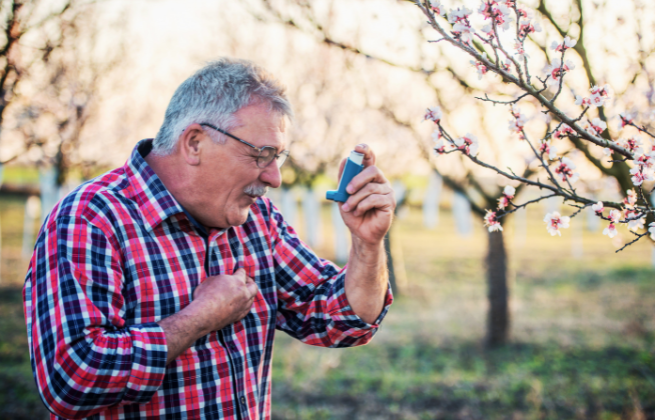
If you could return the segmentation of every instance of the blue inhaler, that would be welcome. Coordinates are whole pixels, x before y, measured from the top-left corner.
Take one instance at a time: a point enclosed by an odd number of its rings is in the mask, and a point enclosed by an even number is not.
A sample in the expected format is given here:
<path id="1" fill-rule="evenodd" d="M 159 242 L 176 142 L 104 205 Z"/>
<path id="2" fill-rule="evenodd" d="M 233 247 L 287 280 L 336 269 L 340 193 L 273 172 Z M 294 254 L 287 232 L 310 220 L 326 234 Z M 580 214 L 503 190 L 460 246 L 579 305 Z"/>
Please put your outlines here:
<path id="1" fill-rule="evenodd" d="M 337 191 L 327 191 L 326 198 L 337 202 L 346 202 L 350 195 L 346 192 L 346 188 L 352 179 L 362 171 L 364 167 L 362 164 L 364 156 L 364 154 L 353 151 L 351 151 L 350 155 L 346 162 L 338 187 Z"/>

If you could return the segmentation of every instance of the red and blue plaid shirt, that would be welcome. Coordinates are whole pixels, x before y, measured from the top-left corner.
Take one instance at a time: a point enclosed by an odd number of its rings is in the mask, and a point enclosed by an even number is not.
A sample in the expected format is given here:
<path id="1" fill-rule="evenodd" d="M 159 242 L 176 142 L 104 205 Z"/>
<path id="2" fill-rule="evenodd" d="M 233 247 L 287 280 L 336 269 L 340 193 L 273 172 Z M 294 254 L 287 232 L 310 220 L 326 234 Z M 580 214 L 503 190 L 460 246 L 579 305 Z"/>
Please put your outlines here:
<path id="1" fill-rule="evenodd" d="M 392 301 L 391 292 L 387 293 L 385 308 L 375 324 L 364 323 L 349 306 L 344 289 L 345 270 L 317 257 L 299 238 L 268 199 L 261 198 L 251 207 L 246 224 L 226 229 L 204 229 L 193 222 L 144 160 L 152 145 L 147 139 L 137 145 L 126 165 L 86 183 L 58 203 L 42 225 L 24 287 L 25 312 L 32 365 L 39 392 L 54 418 L 153 419 L 214 418 L 254 420 L 271 417 L 271 361 L 275 328 L 308 344 L 329 347 L 344 347 L 366 344 L 373 336 Z M 231 273 L 242 266 L 260 288 L 250 313 L 243 320 L 203 337 L 167 366 L 167 346 L 164 331 L 156 322 L 178 312 L 190 303 L 195 288 L 208 276 Z"/>

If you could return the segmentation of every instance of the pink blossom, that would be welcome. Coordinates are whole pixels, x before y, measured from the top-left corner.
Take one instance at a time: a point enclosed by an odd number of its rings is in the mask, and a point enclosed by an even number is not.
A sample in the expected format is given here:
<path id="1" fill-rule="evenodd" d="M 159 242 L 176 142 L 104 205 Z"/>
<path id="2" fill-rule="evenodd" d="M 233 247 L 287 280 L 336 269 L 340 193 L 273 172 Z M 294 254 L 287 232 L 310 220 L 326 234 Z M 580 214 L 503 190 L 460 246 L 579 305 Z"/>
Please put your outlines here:
<path id="1" fill-rule="evenodd" d="M 640 153 L 636 155 L 635 162 L 636 164 L 645 169 L 652 169 L 655 165 L 655 153 L 651 152 L 647 154 L 645 153 Z"/>
<path id="2" fill-rule="evenodd" d="M 432 134 L 432 138 L 435 142 L 435 146 L 433 148 L 437 154 L 443 154 L 450 150 L 454 150 L 453 149 L 452 143 L 444 141 L 444 140 L 441 134 L 440 130 L 436 129 Z"/>
<path id="3" fill-rule="evenodd" d="M 591 106 L 591 99 L 589 98 L 584 98 L 578 95 L 576 95 L 575 105 L 582 106 L 584 107 Z"/>
<path id="4" fill-rule="evenodd" d="M 500 223 L 497 218 L 496 212 L 489 210 L 487 210 L 487 212 L 484 217 L 484 226 L 487 227 L 489 232 L 500 231 L 504 230 L 503 229 Z"/>
<path id="5" fill-rule="evenodd" d="M 634 121 L 635 115 L 630 113 L 624 112 L 626 113 L 621 113 L 619 114 L 620 120 L 620 127 L 618 128 L 623 128 L 627 125 L 631 125 Z"/>
<path id="6" fill-rule="evenodd" d="M 560 163 L 556 166 L 555 171 L 556 174 L 560 175 L 562 182 L 568 182 L 572 184 L 576 182 L 579 177 L 578 173 L 572 171 L 577 167 L 573 163 L 567 156 L 561 159 Z"/>
<path id="7" fill-rule="evenodd" d="M 566 137 L 570 134 L 574 134 L 574 130 L 566 124 L 562 124 L 558 130 L 552 135 L 556 139 L 560 139 Z"/>
<path id="8" fill-rule="evenodd" d="M 594 86 L 589 90 L 592 94 L 590 98 L 591 105 L 598 107 L 603 106 L 605 102 L 609 99 L 609 85 L 605 85 L 602 87 Z"/>
<path id="9" fill-rule="evenodd" d="M 631 179 L 634 185 L 637 186 L 641 185 L 644 182 L 651 181 L 655 179 L 653 171 L 642 167 L 637 166 L 630 169 L 630 174 L 632 175 Z"/>
<path id="10" fill-rule="evenodd" d="M 506 186 L 503 191 L 503 192 L 502 196 L 498 199 L 498 209 L 503 210 L 510 204 L 511 199 L 515 198 L 514 197 L 515 192 L 515 188 L 511 186 Z"/>
<path id="11" fill-rule="evenodd" d="M 424 120 L 430 120 L 434 122 L 435 124 L 439 122 L 441 120 L 442 116 L 442 112 L 440 108 L 441 107 L 436 106 L 434 107 L 428 108 L 424 117 Z"/>
<path id="12" fill-rule="evenodd" d="M 450 11 L 447 16 L 449 23 L 453 24 L 462 21 L 468 22 L 468 19 L 472 12 L 471 10 L 465 7 Z M 466 24 L 469 26 L 471 25 Z"/>
<path id="13" fill-rule="evenodd" d="M 542 142 L 539 149 L 542 154 L 547 154 L 550 160 L 555 160 L 557 157 L 557 151 L 556 147 L 551 145 L 549 140 L 545 140 L 547 141 Z"/>
<path id="14" fill-rule="evenodd" d="M 477 139 L 474 135 L 468 133 L 463 137 L 461 137 L 454 140 L 455 145 L 458 149 L 463 150 L 467 154 L 474 157 L 478 154 L 479 143 Z"/>
<path id="15" fill-rule="evenodd" d="M 644 228 L 645 220 L 645 216 L 641 215 L 635 210 L 631 209 L 626 210 L 625 218 L 628 222 L 628 230 L 636 231 Z"/>
<path id="16" fill-rule="evenodd" d="M 521 19 L 518 34 L 519 38 L 523 38 L 527 37 L 530 33 L 539 32 L 541 31 L 541 25 L 537 22 L 532 23 L 531 20 Z"/>
<path id="17" fill-rule="evenodd" d="M 616 227 L 614 223 L 610 222 L 610 223 L 607 228 L 606 227 L 603 231 L 603 235 L 607 235 L 610 238 L 614 238 L 617 234 L 618 233 Z"/>
<path id="18" fill-rule="evenodd" d="M 634 153 L 638 152 L 643 144 L 641 138 L 638 136 L 634 136 L 627 139 L 620 139 L 617 141 L 618 145 L 622 146 L 623 147 L 632 153 Z"/>
<path id="19" fill-rule="evenodd" d="M 433 11 L 438 15 L 443 16 L 445 15 L 445 10 L 444 10 L 440 0 L 430 0 L 430 6 Z"/>
<path id="20" fill-rule="evenodd" d="M 551 44 L 551 48 L 556 51 L 561 52 L 565 51 L 566 50 L 575 46 L 577 42 L 576 40 L 571 40 L 571 38 L 567 36 L 566 36 L 561 44 L 560 44 L 555 41 Z"/>
<path id="21" fill-rule="evenodd" d="M 544 222 L 547 223 L 547 229 L 551 236 L 557 235 L 561 236 L 560 228 L 569 228 L 570 217 L 563 217 L 557 212 L 553 212 L 551 213 L 547 213 L 544 219 Z"/>
<path id="22" fill-rule="evenodd" d="M 637 195 L 634 189 L 629 189 L 627 190 L 626 191 L 626 196 L 623 201 L 624 205 L 629 208 L 634 208 L 634 207 L 637 202 Z"/>
<path id="23" fill-rule="evenodd" d="M 601 200 L 595 204 L 592 205 L 592 209 L 597 215 L 602 214 L 602 213 L 604 210 L 604 206 Z"/>
<path id="24" fill-rule="evenodd" d="M 654 241 L 655 241 L 655 222 L 653 222 L 649 224 L 649 228 L 648 230 L 650 234 L 650 238 Z"/>
<path id="25" fill-rule="evenodd" d="M 514 198 L 516 191 L 516 189 L 512 186 L 508 185 L 504 187 L 503 194 L 503 195 L 507 196 L 510 199 Z"/>
<path id="26" fill-rule="evenodd" d="M 529 58 L 529 56 L 525 51 L 523 43 L 519 41 L 516 41 L 514 45 L 514 49 L 516 50 L 516 54 L 519 59 L 522 59 Z"/>
<path id="27" fill-rule="evenodd" d="M 520 139 L 524 139 L 523 132 L 526 121 L 525 116 L 521 114 L 520 110 L 517 108 L 515 104 L 512 104 L 510 110 L 513 119 L 509 121 L 509 130 L 518 133 L 520 137 Z"/>
<path id="28" fill-rule="evenodd" d="M 499 27 L 504 30 L 509 29 L 509 24 L 513 21 L 510 10 L 506 5 L 500 4 L 496 1 L 492 0 L 485 0 L 481 5 L 478 11 L 487 19 L 491 19 Z"/>
<path id="29" fill-rule="evenodd" d="M 620 220 L 622 215 L 620 211 L 616 209 L 612 209 L 609 214 L 609 218 L 612 223 L 618 223 Z"/>
<path id="30" fill-rule="evenodd" d="M 475 66 L 478 74 L 478 80 L 482 79 L 482 77 L 488 70 L 485 64 L 481 62 L 478 62 L 471 60 L 470 63 Z M 483 52 L 482 56 L 483 56 L 486 60 L 487 56 L 486 52 Z"/>
<path id="31" fill-rule="evenodd" d="M 458 22 L 453 25 L 452 32 L 453 36 L 456 40 L 460 40 L 462 42 L 466 44 L 471 44 L 472 40 L 473 33 L 473 29 L 465 22 Z"/>
<path id="32" fill-rule="evenodd" d="M 510 201 L 506 196 L 502 195 L 498 200 L 498 204 L 497 208 L 500 210 L 504 210 L 510 203 Z"/>
<path id="33" fill-rule="evenodd" d="M 550 78 L 548 79 L 548 83 L 552 86 L 559 85 L 561 78 L 566 72 L 574 69 L 575 67 L 573 63 L 568 60 L 562 64 L 561 60 L 558 58 L 552 60 L 551 66 L 547 66 L 546 70 L 549 74 Z"/>
<path id="34" fill-rule="evenodd" d="M 585 128 L 586 130 L 591 132 L 592 135 L 600 136 L 607 128 L 607 124 L 605 122 L 598 118 L 594 118 L 592 121 L 587 124 Z"/>

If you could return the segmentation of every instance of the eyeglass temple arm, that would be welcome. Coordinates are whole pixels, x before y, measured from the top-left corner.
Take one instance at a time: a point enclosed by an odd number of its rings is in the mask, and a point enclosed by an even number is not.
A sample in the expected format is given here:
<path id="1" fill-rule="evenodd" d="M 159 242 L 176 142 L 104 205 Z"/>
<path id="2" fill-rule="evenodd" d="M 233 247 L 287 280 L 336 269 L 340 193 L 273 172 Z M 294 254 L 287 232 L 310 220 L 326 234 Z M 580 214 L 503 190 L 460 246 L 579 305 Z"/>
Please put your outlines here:
<path id="1" fill-rule="evenodd" d="M 257 147 L 233 135 L 226 131 L 214 126 L 214 125 L 207 123 L 203 123 L 200 125 L 204 125 L 209 127 L 221 133 L 238 141 L 251 147 L 255 149 L 259 150 L 261 149 Z"/>

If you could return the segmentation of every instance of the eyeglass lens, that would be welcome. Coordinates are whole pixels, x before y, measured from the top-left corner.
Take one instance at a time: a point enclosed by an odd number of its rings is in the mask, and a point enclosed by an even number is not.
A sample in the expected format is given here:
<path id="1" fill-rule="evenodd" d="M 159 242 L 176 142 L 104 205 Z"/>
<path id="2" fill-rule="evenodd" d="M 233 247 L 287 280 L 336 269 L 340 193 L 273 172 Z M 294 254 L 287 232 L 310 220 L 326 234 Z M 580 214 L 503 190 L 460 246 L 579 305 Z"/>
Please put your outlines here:
<path id="1" fill-rule="evenodd" d="M 264 146 L 261 150 L 257 161 L 257 165 L 261 168 L 267 167 L 271 162 L 272 160 L 276 158 L 276 154 L 277 150 L 275 148 L 268 146 Z M 285 161 L 288 153 L 282 152 L 278 157 L 276 163 L 279 168 Z"/>

